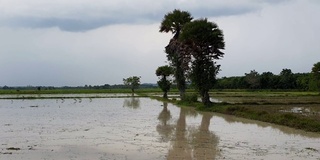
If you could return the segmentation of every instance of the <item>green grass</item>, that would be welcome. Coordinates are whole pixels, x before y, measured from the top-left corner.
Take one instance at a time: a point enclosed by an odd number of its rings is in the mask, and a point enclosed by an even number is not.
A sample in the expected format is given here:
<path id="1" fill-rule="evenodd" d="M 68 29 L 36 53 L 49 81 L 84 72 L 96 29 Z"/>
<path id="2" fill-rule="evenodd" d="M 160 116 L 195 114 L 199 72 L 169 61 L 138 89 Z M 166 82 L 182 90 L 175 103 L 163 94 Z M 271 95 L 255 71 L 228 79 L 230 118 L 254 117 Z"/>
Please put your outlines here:
<path id="1" fill-rule="evenodd" d="M 310 116 L 305 116 L 292 113 L 280 112 L 276 112 L 273 110 L 264 109 L 260 109 L 258 106 L 254 107 L 238 105 L 226 104 L 214 104 L 210 107 L 202 107 L 204 106 L 197 107 L 198 110 L 205 111 L 216 112 L 240 117 L 272 123 L 287 126 L 298 129 L 315 132 L 320 132 L 320 122 L 318 118 Z"/>
<path id="2" fill-rule="evenodd" d="M 218 92 L 214 91 L 210 93 L 211 97 L 224 101 L 225 102 L 219 103 L 212 103 L 212 105 L 206 108 L 202 103 L 198 102 L 188 101 L 174 101 L 173 103 L 183 106 L 195 107 L 198 110 L 211 112 L 215 112 L 256 120 L 287 126 L 298 129 L 315 132 L 320 132 L 320 96 L 318 92 L 282 92 L 257 91 L 251 92 L 244 91 L 232 92 Z M 301 108 L 309 112 L 291 112 L 295 108 Z"/>

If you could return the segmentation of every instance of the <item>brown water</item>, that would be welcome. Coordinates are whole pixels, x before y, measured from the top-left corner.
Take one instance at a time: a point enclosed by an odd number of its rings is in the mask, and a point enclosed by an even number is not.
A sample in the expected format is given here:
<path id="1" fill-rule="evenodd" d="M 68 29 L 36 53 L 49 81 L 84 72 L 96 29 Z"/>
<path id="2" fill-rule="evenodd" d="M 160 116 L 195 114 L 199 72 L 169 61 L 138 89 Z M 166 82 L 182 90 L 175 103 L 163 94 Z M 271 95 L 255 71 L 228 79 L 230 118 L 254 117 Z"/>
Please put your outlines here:
<path id="1" fill-rule="evenodd" d="M 180 108 L 173 105 L 146 98 L 81 98 L 77 99 L 47 99 L 25 100 L 0 100 L 0 159 L 11 160 L 54 160 L 58 159 L 75 160 L 91 160 L 96 159 L 100 160 L 119 159 L 175 159 L 260 159 L 320 159 L 320 134 L 310 133 L 281 126 L 212 113 L 205 113 L 197 112 L 190 108 Z"/>

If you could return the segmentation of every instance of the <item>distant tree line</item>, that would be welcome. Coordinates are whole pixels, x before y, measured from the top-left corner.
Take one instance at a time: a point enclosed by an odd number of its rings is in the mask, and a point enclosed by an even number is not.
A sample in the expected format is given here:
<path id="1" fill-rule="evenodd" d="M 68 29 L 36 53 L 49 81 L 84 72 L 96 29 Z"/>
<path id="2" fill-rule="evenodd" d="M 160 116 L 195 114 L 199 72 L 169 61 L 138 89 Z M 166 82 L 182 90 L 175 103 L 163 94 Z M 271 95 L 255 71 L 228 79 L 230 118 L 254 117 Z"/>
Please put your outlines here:
<path id="1" fill-rule="evenodd" d="M 294 89 L 308 91 L 316 91 L 318 87 L 317 85 L 318 81 L 315 77 L 313 73 L 292 73 L 291 69 L 283 69 L 280 73 L 276 75 L 271 72 L 265 72 L 261 73 L 261 74 L 254 70 L 252 70 L 248 73 L 245 73 L 244 76 L 223 77 L 218 79 L 216 85 L 213 87 L 216 89 L 285 89 L 283 90 L 290 89 Z"/>
<path id="2" fill-rule="evenodd" d="M 112 85 L 108 84 L 105 84 L 101 85 L 93 85 L 75 86 L 64 86 L 60 87 L 48 86 L 8 86 L 6 85 L 2 87 L 0 87 L 0 89 L 7 90 L 18 90 L 16 91 L 23 90 L 46 90 L 63 89 L 127 89 L 128 87 L 127 85 L 121 84 L 116 84 Z M 158 86 L 157 84 L 149 83 L 142 83 L 144 84 L 140 84 L 139 88 L 158 88 Z"/>

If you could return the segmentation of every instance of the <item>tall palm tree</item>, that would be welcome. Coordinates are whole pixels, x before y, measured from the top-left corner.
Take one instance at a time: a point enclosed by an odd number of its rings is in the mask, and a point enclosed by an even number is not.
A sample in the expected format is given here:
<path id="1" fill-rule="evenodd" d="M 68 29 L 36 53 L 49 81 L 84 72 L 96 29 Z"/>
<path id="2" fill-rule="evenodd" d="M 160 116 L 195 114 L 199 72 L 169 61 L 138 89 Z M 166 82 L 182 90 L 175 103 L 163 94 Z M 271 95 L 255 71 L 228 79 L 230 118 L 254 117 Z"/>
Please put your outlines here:
<path id="1" fill-rule="evenodd" d="M 215 60 L 220 59 L 225 54 L 220 50 L 224 49 L 225 44 L 224 41 L 224 37 L 222 32 L 215 23 L 207 21 L 207 19 L 199 19 L 191 22 L 185 25 L 181 34 L 179 38 L 189 49 L 193 58 L 191 65 L 191 71 L 190 78 L 192 82 L 201 95 L 202 101 L 205 105 L 210 105 L 209 89 L 212 88 L 216 81 L 216 75 L 218 74 L 220 66 L 216 64 Z"/>
<path id="2" fill-rule="evenodd" d="M 163 32 L 167 33 L 170 32 L 174 35 L 167 46 L 165 48 L 165 52 L 167 53 L 167 57 L 174 69 L 174 73 L 178 89 L 179 89 L 180 93 L 180 98 L 183 99 L 184 97 L 185 90 L 186 86 L 186 81 L 185 74 L 187 67 L 188 60 L 186 60 L 189 56 L 185 53 L 188 53 L 183 51 L 183 45 L 178 40 L 181 33 L 185 24 L 190 23 L 193 18 L 189 12 L 176 9 L 174 11 L 167 13 L 161 23 L 159 32 Z"/>

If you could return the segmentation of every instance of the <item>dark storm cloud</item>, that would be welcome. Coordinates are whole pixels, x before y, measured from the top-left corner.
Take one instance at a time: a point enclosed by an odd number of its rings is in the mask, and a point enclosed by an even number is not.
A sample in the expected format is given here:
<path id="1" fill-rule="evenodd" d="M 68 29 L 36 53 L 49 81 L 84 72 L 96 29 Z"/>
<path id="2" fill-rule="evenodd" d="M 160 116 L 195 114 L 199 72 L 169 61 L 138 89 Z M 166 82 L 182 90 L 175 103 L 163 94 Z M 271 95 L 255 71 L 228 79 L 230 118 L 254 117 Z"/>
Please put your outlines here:
<path id="1" fill-rule="evenodd" d="M 27 17 L 16 17 L 18 18 L 10 19 L 5 21 L 5 24 L 2 23 L 3 27 L 4 25 L 12 27 L 33 28 L 48 28 L 57 27 L 62 30 L 67 31 L 77 32 L 80 31 L 85 31 L 95 29 L 106 25 L 118 23 L 113 19 L 96 19 L 98 20 L 90 19 L 81 19 L 61 18 L 47 18 Z"/>
<path id="2" fill-rule="evenodd" d="M 204 17 L 215 17 L 245 14 L 251 12 L 253 12 L 259 9 L 258 5 L 250 3 L 245 3 L 240 5 L 234 4 L 228 4 L 227 2 L 209 1 L 205 1 L 201 3 L 197 2 L 186 1 L 178 2 L 179 1 L 171 2 L 170 5 L 164 2 L 157 5 L 157 7 L 151 6 L 153 3 L 142 1 L 138 1 L 138 5 L 131 2 L 125 6 L 122 6 L 118 8 L 107 8 L 110 6 L 104 6 L 101 8 L 95 10 L 93 6 L 83 7 L 79 10 L 65 11 L 66 13 L 61 15 L 52 11 L 49 6 L 46 13 L 44 10 L 32 12 L 32 14 L 27 14 L 28 10 L 21 11 L 12 15 L 8 14 L 10 16 L 0 16 L 0 25 L 4 26 L 26 28 L 48 28 L 57 27 L 64 31 L 76 32 L 83 31 L 87 31 L 109 25 L 122 24 L 140 24 L 142 23 L 147 24 L 160 22 L 165 14 L 175 9 L 188 10 L 195 18 Z M 34 6 L 30 6 L 30 11 Z"/>
<path id="3" fill-rule="evenodd" d="M 190 9 L 190 11 L 195 18 L 200 17 L 216 17 L 225 16 L 240 15 L 256 11 L 257 9 L 258 8 L 250 7 L 249 6 L 247 7 L 238 8 L 234 7 L 216 8 L 203 7 L 203 8 Z"/>

